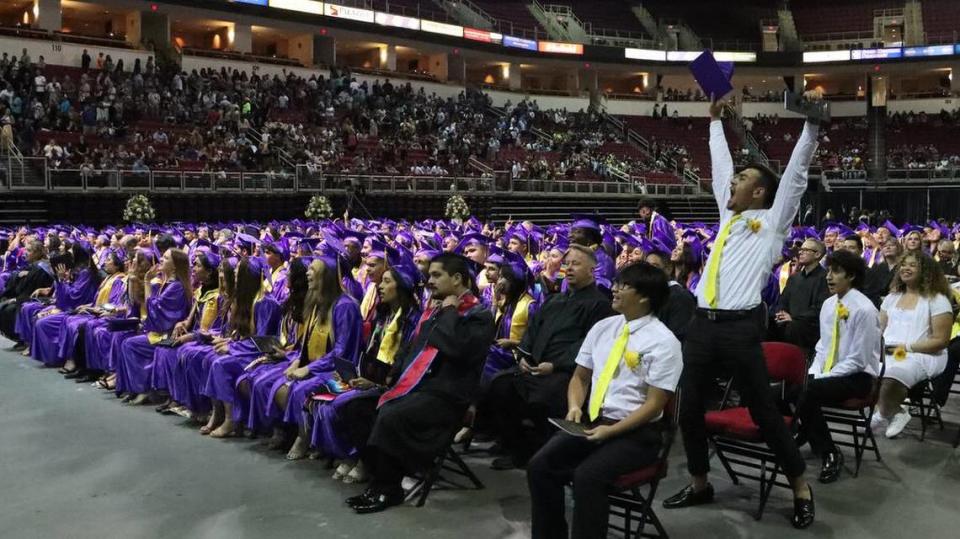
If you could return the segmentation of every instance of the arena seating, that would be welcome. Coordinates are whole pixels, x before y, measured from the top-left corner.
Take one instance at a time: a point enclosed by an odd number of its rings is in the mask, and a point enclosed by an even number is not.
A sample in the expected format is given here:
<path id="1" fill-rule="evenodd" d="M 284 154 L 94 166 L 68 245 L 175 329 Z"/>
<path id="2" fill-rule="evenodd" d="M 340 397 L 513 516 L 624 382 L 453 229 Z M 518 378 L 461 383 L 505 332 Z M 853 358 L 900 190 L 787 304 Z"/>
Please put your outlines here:
<path id="1" fill-rule="evenodd" d="M 645 30 L 631 10 L 629 3 L 616 0 L 558 0 L 549 3 L 569 6 L 577 17 L 583 22 L 591 24 L 594 30 L 603 29 L 622 31 L 640 35 L 646 35 Z"/>
<path id="2" fill-rule="evenodd" d="M 874 11 L 880 9 L 903 8 L 903 0 L 850 0 L 843 2 L 837 2 L 829 0 L 798 0 L 790 3 L 798 34 L 804 40 L 815 39 L 826 34 L 851 33 L 868 33 L 873 31 Z"/>
<path id="3" fill-rule="evenodd" d="M 527 2 L 516 0 L 474 0 L 474 3 L 486 12 L 492 18 L 499 21 L 499 30 L 504 33 L 511 32 L 515 35 L 522 37 L 533 37 L 534 32 L 543 37 L 548 35 L 526 6 Z"/>
<path id="4" fill-rule="evenodd" d="M 928 42 L 945 43 L 952 43 L 956 40 L 957 34 L 960 29 L 960 3 L 952 0 L 922 0 L 923 26 Z"/>

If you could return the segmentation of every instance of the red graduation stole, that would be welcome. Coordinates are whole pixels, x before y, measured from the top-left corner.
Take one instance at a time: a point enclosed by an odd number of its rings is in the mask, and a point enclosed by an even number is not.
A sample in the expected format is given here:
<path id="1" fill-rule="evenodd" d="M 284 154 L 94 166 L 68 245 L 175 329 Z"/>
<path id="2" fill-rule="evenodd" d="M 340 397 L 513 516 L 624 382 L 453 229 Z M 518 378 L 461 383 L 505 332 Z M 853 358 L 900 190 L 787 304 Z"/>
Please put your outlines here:
<path id="1" fill-rule="evenodd" d="M 438 353 L 438 349 L 426 343 L 424 348 L 419 351 L 414 359 L 403 372 L 395 385 L 381 396 L 378 403 L 378 409 L 386 403 L 406 395 L 418 385 L 431 366 Z M 461 316 L 479 304 L 478 300 L 473 294 L 468 292 L 461 297 L 461 301 L 457 309 Z M 422 314 L 413 337 L 415 339 L 419 334 L 423 324 L 432 317 L 438 309 L 430 308 Z"/>

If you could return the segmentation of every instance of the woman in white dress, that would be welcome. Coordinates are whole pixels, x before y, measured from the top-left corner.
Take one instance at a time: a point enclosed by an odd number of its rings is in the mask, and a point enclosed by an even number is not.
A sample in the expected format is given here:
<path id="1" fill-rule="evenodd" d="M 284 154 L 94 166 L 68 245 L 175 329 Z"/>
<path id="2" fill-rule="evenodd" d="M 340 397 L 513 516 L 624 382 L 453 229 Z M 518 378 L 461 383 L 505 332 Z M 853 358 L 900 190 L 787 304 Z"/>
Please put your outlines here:
<path id="1" fill-rule="evenodd" d="M 910 252 L 905 254 L 892 281 L 890 292 L 881 305 L 880 320 L 885 346 L 885 371 L 880 390 L 879 404 L 871 422 L 874 432 L 884 432 L 889 439 L 897 436 L 911 420 L 910 412 L 902 405 L 910 388 L 926 379 L 934 377 L 943 372 L 947 362 L 947 349 L 953 317 L 950 300 L 950 290 L 939 264 L 925 254 Z"/>

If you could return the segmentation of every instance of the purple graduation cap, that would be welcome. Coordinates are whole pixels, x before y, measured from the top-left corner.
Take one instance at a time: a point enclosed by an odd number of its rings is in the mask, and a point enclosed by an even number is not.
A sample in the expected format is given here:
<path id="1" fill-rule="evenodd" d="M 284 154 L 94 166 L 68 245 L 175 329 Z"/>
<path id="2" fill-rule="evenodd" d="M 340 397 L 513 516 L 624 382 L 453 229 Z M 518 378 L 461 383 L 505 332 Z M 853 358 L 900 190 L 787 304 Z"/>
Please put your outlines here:
<path id="1" fill-rule="evenodd" d="M 706 96 L 718 101 L 734 89 L 731 81 L 734 70 L 734 62 L 717 62 L 711 51 L 706 50 L 689 64 L 689 69 Z"/>
<path id="2" fill-rule="evenodd" d="M 288 242 L 284 237 L 276 241 L 264 241 L 262 245 L 262 250 L 265 254 L 270 253 L 279 256 L 283 261 L 287 261 L 289 258 L 289 251 Z"/>
<path id="3" fill-rule="evenodd" d="M 503 252 L 503 262 L 499 265 L 508 267 L 513 275 L 525 283 L 528 288 L 533 283 L 533 276 L 525 260 L 519 254 L 512 252 Z"/>
<path id="4" fill-rule="evenodd" d="M 467 247 L 471 245 L 478 245 L 486 247 L 491 243 L 490 238 L 479 233 L 470 233 L 463 236 L 454 250 L 455 254 L 462 254 Z"/>

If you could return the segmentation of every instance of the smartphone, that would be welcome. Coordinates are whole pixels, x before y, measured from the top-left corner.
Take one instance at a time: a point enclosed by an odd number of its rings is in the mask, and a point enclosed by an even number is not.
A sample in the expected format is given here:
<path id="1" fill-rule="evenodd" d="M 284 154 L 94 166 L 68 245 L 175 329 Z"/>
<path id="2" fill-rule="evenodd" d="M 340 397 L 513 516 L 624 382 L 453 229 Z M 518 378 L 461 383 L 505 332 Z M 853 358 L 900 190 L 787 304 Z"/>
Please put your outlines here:
<path id="1" fill-rule="evenodd" d="M 804 99 L 802 93 L 788 91 L 784 93 L 784 105 L 786 110 L 797 113 L 819 122 L 831 120 L 829 102 L 825 101 L 809 101 Z"/>

